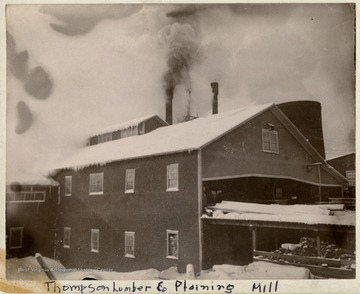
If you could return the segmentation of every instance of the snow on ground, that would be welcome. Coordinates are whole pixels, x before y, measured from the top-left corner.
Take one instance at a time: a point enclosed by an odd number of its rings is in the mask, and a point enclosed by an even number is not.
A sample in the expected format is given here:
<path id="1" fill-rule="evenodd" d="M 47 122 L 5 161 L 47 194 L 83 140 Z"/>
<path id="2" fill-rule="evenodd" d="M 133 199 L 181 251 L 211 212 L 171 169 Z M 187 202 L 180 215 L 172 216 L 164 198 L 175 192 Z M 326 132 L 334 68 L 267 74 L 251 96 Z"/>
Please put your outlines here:
<path id="1" fill-rule="evenodd" d="M 274 264 L 266 262 L 254 262 L 250 264 L 244 266 L 226 265 L 214 265 L 212 271 L 202 271 L 197 278 L 205 280 L 230 280 L 234 279 L 239 280 L 252 280 L 257 279 L 261 280 L 274 279 L 308 279 L 312 278 L 312 276 L 309 269 L 306 268 L 283 265 Z"/>
<path id="2" fill-rule="evenodd" d="M 309 269 L 287 265 L 281 265 L 264 262 L 254 262 L 246 266 L 226 265 L 214 265 L 212 269 L 202 271 L 197 275 L 196 279 L 207 280 L 227 280 L 232 279 L 236 280 L 261 279 L 308 279 L 312 277 Z M 167 280 L 184 280 L 186 273 L 177 273 L 177 267 L 172 267 L 163 271 L 159 271 L 155 269 L 151 269 L 129 272 L 102 271 L 98 270 L 78 271 L 74 271 L 71 269 L 66 270 L 64 266 L 58 262 L 43 256 L 45 262 L 52 271 L 58 280 L 81 280 L 88 276 L 100 280 L 156 280 L 160 279 Z M 45 281 L 49 279 L 41 268 L 34 256 L 20 259 L 15 258 L 6 260 L 7 270 L 7 279 L 12 280 L 40 280 Z"/>
<path id="3" fill-rule="evenodd" d="M 334 215 L 323 215 L 301 214 L 295 214 L 291 215 L 287 214 L 276 214 L 254 213 L 239 213 L 233 212 L 224 214 L 222 210 L 217 210 L 213 212 L 213 217 L 206 216 L 208 215 L 203 215 L 202 218 L 225 219 L 229 219 L 249 221 L 249 220 L 260 221 L 287 222 L 293 223 L 316 224 L 338 225 L 355 226 L 355 211 L 344 211 L 334 212 Z"/>

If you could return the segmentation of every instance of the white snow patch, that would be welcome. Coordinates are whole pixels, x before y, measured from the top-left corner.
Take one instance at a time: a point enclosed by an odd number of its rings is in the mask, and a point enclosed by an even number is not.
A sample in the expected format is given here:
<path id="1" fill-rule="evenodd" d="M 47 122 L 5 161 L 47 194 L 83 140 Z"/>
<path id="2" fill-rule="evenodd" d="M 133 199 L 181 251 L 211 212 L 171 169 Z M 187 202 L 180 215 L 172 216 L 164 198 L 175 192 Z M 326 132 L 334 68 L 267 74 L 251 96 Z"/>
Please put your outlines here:
<path id="1" fill-rule="evenodd" d="M 196 277 L 196 279 L 205 280 L 227 280 L 232 279 L 237 280 L 258 279 L 308 279 L 312 277 L 308 269 L 299 267 L 284 265 L 280 265 L 264 262 L 254 262 L 246 266 L 232 265 L 214 265 L 211 270 L 202 270 Z M 160 279 L 173 280 L 181 280 L 185 279 L 185 273 L 178 273 L 177 268 L 173 267 L 161 272 L 155 269 L 149 269 L 130 272 L 122 272 L 98 270 L 80 271 L 75 271 L 71 269 L 67 269 L 59 262 L 49 258 L 43 257 L 44 261 L 58 280 L 81 280 L 89 276 L 94 277 L 99 280 L 156 280 Z M 8 273 L 7 278 L 13 280 L 19 279 L 24 280 L 41 280 L 46 281 L 48 278 L 37 261 L 32 255 L 21 259 L 16 258 L 8 259 L 6 263 Z M 24 270 L 19 271 L 20 268 Z"/>
<path id="2" fill-rule="evenodd" d="M 18 174 L 10 176 L 7 176 L 6 181 L 7 185 L 10 185 L 14 183 L 18 183 L 22 185 L 31 185 L 50 186 L 57 186 L 60 184 L 51 178 L 45 175 L 37 173 L 29 173 L 24 171 L 22 174 Z"/>
<path id="3" fill-rule="evenodd" d="M 244 213 L 248 212 L 253 213 L 278 214 L 307 214 L 326 215 L 330 214 L 329 206 L 320 205 L 293 205 L 265 204 L 247 203 L 243 202 L 227 201 L 223 201 L 220 203 L 218 203 L 214 206 L 208 206 L 208 208 L 217 210 L 221 210 L 229 212 L 239 212 Z M 340 210 L 341 205 L 335 207 Z"/>
<path id="4" fill-rule="evenodd" d="M 138 124 L 156 116 L 158 116 L 156 114 L 153 114 L 149 115 L 141 117 L 128 121 L 123 122 L 118 124 L 115 124 L 102 128 L 91 133 L 90 136 L 96 136 L 98 135 L 116 131 L 127 128 L 131 127 L 138 126 Z"/>
<path id="5" fill-rule="evenodd" d="M 287 279 L 310 279 L 312 276 L 309 269 L 299 267 L 284 265 L 280 265 L 264 262 L 254 262 L 250 264 L 243 266 L 230 265 L 226 264 L 222 265 L 214 265 L 211 271 L 201 271 L 200 275 L 196 278 L 204 280 L 253 280 L 272 279 L 276 280 Z"/>
<path id="6" fill-rule="evenodd" d="M 315 224 L 338 225 L 355 226 L 355 212 L 351 211 L 345 211 L 335 212 L 334 215 L 322 215 L 300 214 L 276 214 L 254 213 L 239 213 L 233 212 L 224 214 L 222 210 L 217 210 L 213 212 L 213 217 L 206 216 L 208 215 L 203 215 L 202 218 L 227 219 L 241 220 L 248 221 L 252 220 L 257 221 L 262 221 L 285 222 L 294 223 Z"/>

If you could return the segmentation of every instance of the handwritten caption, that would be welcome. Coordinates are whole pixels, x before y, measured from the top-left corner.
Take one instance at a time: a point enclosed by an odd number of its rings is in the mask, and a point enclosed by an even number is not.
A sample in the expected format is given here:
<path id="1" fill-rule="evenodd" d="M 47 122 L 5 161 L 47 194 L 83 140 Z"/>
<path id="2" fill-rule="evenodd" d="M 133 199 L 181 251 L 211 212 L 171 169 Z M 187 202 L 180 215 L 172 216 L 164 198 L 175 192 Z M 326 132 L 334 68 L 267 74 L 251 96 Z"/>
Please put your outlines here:
<path id="1" fill-rule="evenodd" d="M 203 283 L 198 283 L 193 281 L 181 280 L 175 280 L 173 281 L 162 281 L 148 284 L 140 281 L 124 282 L 119 283 L 114 281 L 110 283 L 101 283 L 97 282 L 87 283 L 81 283 L 67 284 L 63 285 L 54 281 L 44 282 L 48 292 L 57 293 L 68 292 L 93 293 L 105 292 L 108 293 L 150 293 L 148 292 L 157 293 L 203 293 L 204 291 L 214 293 L 221 293 L 230 294 L 235 293 L 236 283 L 226 283 L 210 281 Z M 260 293 L 276 293 L 278 290 L 278 281 L 273 282 L 261 283 L 252 283 L 251 292 Z"/>

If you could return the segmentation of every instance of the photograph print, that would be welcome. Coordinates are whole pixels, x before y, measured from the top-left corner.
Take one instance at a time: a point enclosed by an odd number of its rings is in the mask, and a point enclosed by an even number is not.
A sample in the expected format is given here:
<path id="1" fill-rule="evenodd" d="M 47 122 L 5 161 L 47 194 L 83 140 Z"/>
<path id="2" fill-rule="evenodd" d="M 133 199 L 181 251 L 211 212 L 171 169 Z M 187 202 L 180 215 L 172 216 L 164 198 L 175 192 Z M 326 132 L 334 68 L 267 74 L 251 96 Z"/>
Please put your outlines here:
<path id="1" fill-rule="evenodd" d="M 6 277 L 10 280 L 232 280 L 355 279 L 355 7 L 355 3 L 267 4 L 120 4 L 7 4 L 6 10 Z"/>

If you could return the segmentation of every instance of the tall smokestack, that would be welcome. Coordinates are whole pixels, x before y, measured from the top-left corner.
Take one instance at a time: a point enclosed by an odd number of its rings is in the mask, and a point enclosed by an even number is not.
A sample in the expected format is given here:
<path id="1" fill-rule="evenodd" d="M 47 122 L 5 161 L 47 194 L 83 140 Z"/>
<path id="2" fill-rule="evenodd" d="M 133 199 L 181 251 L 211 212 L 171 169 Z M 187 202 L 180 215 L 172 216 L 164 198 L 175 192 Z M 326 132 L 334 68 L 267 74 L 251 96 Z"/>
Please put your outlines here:
<path id="1" fill-rule="evenodd" d="M 217 114 L 218 112 L 218 83 L 216 82 L 212 82 L 211 85 L 212 91 L 214 95 L 213 96 L 212 110 L 213 114 Z"/>
<path id="2" fill-rule="evenodd" d="M 166 91 L 167 98 L 166 101 L 166 115 L 165 113 L 166 119 L 165 117 L 166 122 L 170 125 L 172 125 L 173 121 L 173 104 L 173 95 L 174 89 L 172 88 L 168 88 Z"/>

